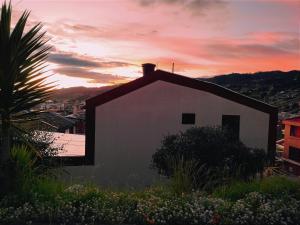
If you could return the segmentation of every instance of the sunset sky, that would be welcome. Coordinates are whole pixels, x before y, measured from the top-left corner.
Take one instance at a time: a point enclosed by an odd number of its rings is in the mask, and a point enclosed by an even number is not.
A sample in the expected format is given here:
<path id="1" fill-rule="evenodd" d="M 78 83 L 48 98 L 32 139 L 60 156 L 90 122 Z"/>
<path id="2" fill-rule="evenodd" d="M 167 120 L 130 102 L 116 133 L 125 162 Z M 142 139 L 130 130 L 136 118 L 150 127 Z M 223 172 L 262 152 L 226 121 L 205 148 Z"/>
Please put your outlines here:
<path id="1" fill-rule="evenodd" d="M 174 61 L 175 72 L 192 77 L 204 77 L 235 72 L 249 72 L 279 70 L 285 71 L 300 69 L 300 0 L 100 0 L 94 1 L 64 0 L 60 1 L 46 0 L 33 1 L 25 0 L 12 0 L 14 12 L 13 18 L 15 22 L 25 8 L 32 11 L 28 24 L 32 25 L 40 21 L 44 24 L 44 28 L 51 39 L 50 43 L 53 47 L 49 60 L 49 70 L 54 74 L 51 79 L 57 81 L 58 87 L 83 86 L 100 86 L 124 82 L 141 76 L 141 64 L 146 62 L 155 63 L 159 69 L 170 71 Z"/>

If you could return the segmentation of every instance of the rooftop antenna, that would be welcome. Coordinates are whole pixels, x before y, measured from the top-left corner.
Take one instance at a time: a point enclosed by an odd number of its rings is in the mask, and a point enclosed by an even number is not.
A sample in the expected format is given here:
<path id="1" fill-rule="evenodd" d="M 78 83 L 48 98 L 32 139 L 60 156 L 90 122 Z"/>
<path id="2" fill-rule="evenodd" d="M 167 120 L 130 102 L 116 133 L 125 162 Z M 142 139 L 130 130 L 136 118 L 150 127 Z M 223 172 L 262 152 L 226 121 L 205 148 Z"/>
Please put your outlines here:
<path id="1" fill-rule="evenodd" d="M 174 73 L 174 61 L 172 64 L 172 73 Z"/>

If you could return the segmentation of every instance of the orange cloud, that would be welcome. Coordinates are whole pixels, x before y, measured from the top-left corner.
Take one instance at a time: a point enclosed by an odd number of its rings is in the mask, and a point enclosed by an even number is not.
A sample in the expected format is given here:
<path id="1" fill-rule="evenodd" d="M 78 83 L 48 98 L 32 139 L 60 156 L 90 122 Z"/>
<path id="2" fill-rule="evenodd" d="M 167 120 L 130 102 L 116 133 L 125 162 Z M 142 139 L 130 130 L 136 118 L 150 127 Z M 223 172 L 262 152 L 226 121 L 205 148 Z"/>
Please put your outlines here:
<path id="1" fill-rule="evenodd" d="M 296 0 L 255 0 L 251 1 L 211 0 L 155 0 L 95 1 L 87 3 L 83 1 L 28 1 L 24 0 L 17 4 L 17 10 L 14 17 L 14 22 L 20 14 L 22 7 L 32 10 L 29 25 L 34 24 L 38 21 L 42 21 L 47 30 L 55 49 L 48 61 L 57 66 L 52 70 L 62 76 L 67 75 L 60 80 L 65 84 L 67 77 L 77 82 L 81 78 L 88 82 L 104 83 L 119 82 L 141 75 L 141 69 L 139 65 L 146 62 L 153 62 L 161 69 L 171 70 L 173 61 L 175 65 L 175 71 L 192 77 L 207 76 L 236 72 L 253 72 L 267 70 L 287 70 L 300 69 L 300 37 L 299 33 L 300 17 L 300 2 Z"/>

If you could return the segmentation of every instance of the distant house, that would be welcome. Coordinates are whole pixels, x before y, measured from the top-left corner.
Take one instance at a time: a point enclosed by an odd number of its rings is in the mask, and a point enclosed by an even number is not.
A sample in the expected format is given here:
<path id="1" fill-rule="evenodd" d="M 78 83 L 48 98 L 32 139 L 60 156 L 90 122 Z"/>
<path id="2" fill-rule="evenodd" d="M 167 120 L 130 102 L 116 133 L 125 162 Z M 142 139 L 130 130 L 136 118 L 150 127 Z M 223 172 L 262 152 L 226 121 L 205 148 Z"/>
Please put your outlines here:
<path id="1" fill-rule="evenodd" d="M 74 121 L 54 112 L 42 112 L 37 115 L 37 118 L 29 123 L 28 124 L 38 130 L 45 131 L 49 131 L 63 133 L 74 133 L 75 126 L 75 122 Z"/>
<path id="2" fill-rule="evenodd" d="M 72 114 L 66 116 L 64 117 L 74 122 L 74 132 L 72 133 L 79 134 L 84 134 L 85 132 L 85 112 L 78 112 L 80 113 Z"/>
<path id="3" fill-rule="evenodd" d="M 160 70 L 155 70 L 155 64 L 143 64 L 143 77 L 137 79 L 89 99 L 86 102 L 86 146 L 85 155 L 80 163 L 88 166 L 70 167 L 68 169 L 74 177 L 91 177 L 98 183 L 106 185 L 119 185 L 142 186 L 152 184 L 156 179 L 156 172 L 150 169 L 152 155 L 160 145 L 162 139 L 165 135 L 178 133 L 194 126 L 230 126 L 235 135 L 241 139 L 247 146 L 260 148 L 267 152 L 270 158 L 274 157 L 275 152 L 277 109 L 262 102 L 244 96 L 215 84 L 190 78 Z"/>
<path id="4" fill-rule="evenodd" d="M 284 148 L 283 152 L 282 157 L 285 163 L 284 164 L 287 170 L 288 168 L 289 172 L 291 172 L 296 175 L 300 175 L 300 116 L 298 116 L 293 118 L 287 119 L 283 121 L 284 127 Z"/>

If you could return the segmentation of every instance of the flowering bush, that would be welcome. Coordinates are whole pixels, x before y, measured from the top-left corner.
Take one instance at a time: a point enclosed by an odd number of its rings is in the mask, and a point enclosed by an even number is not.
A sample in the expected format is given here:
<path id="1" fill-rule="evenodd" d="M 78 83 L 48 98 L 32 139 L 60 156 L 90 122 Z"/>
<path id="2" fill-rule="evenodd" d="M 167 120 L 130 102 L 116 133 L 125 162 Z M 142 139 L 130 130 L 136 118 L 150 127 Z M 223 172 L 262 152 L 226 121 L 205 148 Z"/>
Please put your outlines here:
<path id="1" fill-rule="evenodd" d="M 141 192 L 120 192 L 104 191 L 94 188 L 88 188 L 77 185 L 66 189 L 64 192 L 58 194 L 52 199 L 48 199 L 39 194 L 33 194 L 30 200 L 22 201 L 15 196 L 8 196 L 0 201 L 0 224 L 27 224 L 44 223 L 81 225 L 82 224 L 195 224 L 224 224 L 243 225 L 276 224 L 280 225 L 299 224 L 300 218 L 300 203 L 299 199 L 286 196 L 281 198 L 255 192 L 251 192 L 244 197 L 236 201 L 227 200 L 211 197 L 205 194 L 198 192 L 193 192 L 189 194 L 176 195 L 165 190 L 157 189 L 151 189 Z"/>
<path id="2" fill-rule="evenodd" d="M 189 195 L 176 196 L 165 199 L 159 198 L 152 196 L 151 198 L 139 201 L 136 212 L 144 221 L 149 223 L 156 224 L 218 224 L 220 217 L 221 209 L 226 206 L 226 202 L 220 199 L 216 199 L 202 196 L 197 193 L 193 193 Z"/>
<path id="3" fill-rule="evenodd" d="M 244 198 L 237 201 L 232 205 L 230 212 L 229 218 L 232 223 L 242 225 L 247 224 L 258 225 L 262 224 L 275 225 L 279 224 L 286 225 L 299 224 L 300 220 L 300 201 L 292 198 L 274 199 L 267 198 L 263 195 L 256 192 L 252 192 Z"/>

